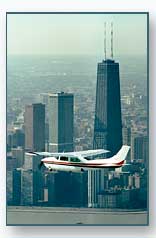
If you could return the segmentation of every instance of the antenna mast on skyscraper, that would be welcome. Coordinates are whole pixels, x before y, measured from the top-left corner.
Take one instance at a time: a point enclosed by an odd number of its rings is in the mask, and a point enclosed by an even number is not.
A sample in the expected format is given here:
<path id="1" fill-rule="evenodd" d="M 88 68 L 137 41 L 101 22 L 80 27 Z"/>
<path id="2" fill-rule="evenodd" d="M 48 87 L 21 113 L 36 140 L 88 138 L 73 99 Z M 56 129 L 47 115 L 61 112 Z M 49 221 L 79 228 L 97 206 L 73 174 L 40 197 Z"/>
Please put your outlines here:
<path id="1" fill-rule="evenodd" d="M 106 21 L 104 24 L 104 49 L 105 59 L 105 61 L 107 56 L 106 53 Z"/>
<path id="2" fill-rule="evenodd" d="M 113 22 L 111 22 L 111 57 L 113 60 Z"/>

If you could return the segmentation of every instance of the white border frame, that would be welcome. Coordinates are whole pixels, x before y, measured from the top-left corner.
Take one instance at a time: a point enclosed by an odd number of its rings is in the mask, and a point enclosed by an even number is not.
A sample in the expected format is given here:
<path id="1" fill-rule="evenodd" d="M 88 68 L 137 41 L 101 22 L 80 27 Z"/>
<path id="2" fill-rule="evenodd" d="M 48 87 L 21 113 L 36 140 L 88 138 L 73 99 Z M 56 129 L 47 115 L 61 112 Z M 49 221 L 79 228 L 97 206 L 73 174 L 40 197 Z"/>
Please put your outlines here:
<path id="1" fill-rule="evenodd" d="M 29 1 L 23 0 L 24 1 L 13 0 L 2 0 L 0 4 L 0 53 L 1 51 L 0 59 L 0 104 L 1 102 L 0 111 L 0 136 L 1 134 L 0 153 L 1 163 L 0 170 L 1 192 L 0 201 L 0 235 L 3 235 L 3 238 L 20 237 L 95 237 L 122 237 L 126 238 L 139 237 L 145 238 L 150 237 L 155 237 L 156 231 L 156 208 L 155 184 L 156 175 L 155 177 L 156 161 L 156 141 L 154 135 L 156 135 L 156 107 L 154 103 L 156 102 L 156 58 L 156 22 L 155 1 L 153 0 L 145 1 L 147 0 L 136 0 L 132 4 L 132 0 L 112 0 L 106 1 L 96 0 L 77 0 L 73 1 L 67 0 L 57 0 L 53 1 L 47 0 L 33 0 Z M 62 227 L 6 227 L 6 206 L 5 187 L 6 183 L 5 166 L 6 121 L 6 71 L 6 57 L 5 53 L 6 45 L 6 25 L 5 23 L 6 11 L 18 11 L 22 12 L 27 11 L 38 11 L 42 12 L 45 11 L 87 11 L 110 11 L 108 12 L 117 11 L 130 12 L 134 11 L 149 12 L 150 20 L 150 56 L 149 61 L 150 65 L 149 72 L 150 77 L 149 82 L 149 117 L 150 150 L 150 205 L 149 209 L 150 217 L 150 227 Z"/>

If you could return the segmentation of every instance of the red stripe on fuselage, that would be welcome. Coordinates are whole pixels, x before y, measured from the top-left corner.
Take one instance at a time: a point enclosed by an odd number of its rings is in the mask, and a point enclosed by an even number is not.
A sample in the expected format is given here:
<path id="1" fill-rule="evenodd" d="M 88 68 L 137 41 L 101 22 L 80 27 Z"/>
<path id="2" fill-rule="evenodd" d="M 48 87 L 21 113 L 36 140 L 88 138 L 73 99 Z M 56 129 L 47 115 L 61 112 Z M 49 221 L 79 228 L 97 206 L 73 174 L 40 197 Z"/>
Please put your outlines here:
<path id="1" fill-rule="evenodd" d="M 72 162 L 72 163 L 65 161 L 44 161 L 44 163 L 54 165 L 63 165 L 68 166 L 83 167 L 99 168 L 101 168 L 105 167 L 105 168 L 109 167 L 108 168 L 112 166 L 113 167 L 117 166 L 118 167 L 122 166 L 124 162 L 124 159 L 123 161 L 116 163 L 109 163 L 111 164 L 105 163 L 99 163 L 101 164 L 97 163 L 78 163 L 78 162 L 76 163 Z"/>

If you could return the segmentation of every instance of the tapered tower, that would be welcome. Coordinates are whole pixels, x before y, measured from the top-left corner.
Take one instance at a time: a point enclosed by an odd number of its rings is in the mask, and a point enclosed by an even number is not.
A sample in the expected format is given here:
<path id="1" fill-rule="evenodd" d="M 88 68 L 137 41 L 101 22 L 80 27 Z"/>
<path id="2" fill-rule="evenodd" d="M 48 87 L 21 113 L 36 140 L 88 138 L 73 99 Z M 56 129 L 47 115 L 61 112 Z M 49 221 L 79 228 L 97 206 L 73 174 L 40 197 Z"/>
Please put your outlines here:
<path id="1" fill-rule="evenodd" d="M 96 94 L 95 117 L 94 125 L 93 148 L 96 149 L 105 149 L 110 151 L 109 157 L 115 155 L 122 145 L 122 128 L 121 111 L 120 88 L 119 63 L 113 59 L 113 25 L 111 22 L 111 59 L 106 59 L 106 32 L 105 35 L 105 39 L 104 43 L 105 51 L 104 49 L 105 54 L 105 58 L 102 62 L 98 63 L 97 70 L 97 77 Z M 104 190 L 106 185 L 106 181 L 104 181 L 106 171 L 94 171 L 89 173 L 89 177 L 88 182 L 89 186 L 88 191 L 89 205 L 93 207 L 98 207 L 98 194 Z"/>

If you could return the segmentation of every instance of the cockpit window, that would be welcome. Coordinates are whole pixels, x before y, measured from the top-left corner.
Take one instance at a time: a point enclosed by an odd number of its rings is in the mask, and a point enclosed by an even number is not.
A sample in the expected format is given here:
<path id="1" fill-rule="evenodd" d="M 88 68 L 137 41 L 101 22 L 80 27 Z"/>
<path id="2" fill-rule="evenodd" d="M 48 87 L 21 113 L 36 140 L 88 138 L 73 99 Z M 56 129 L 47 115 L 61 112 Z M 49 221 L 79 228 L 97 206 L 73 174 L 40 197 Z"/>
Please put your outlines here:
<path id="1" fill-rule="evenodd" d="M 84 157 L 84 159 L 88 160 L 92 160 L 92 158 L 90 157 Z"/>
<path id="2" fill-rule="evenodd" d="M 81 162 L 79 158 L 75 157 L 71 157 L 70 160 L 72 162 Z"/>
<path id="3" fill-rule="evenodd" d="M 68 157 L 62 156 L 61 155 L 60 160 L 64 161 L 68 161 Z"/>

